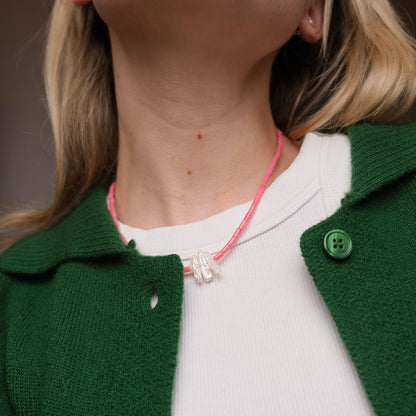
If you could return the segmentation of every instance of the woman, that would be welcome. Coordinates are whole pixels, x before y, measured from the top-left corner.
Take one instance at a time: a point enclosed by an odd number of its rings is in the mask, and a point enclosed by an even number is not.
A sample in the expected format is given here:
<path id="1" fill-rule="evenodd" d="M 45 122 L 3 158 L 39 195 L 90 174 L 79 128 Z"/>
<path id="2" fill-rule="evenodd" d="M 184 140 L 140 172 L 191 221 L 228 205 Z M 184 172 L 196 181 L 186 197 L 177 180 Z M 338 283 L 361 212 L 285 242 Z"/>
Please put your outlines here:
<path id="1" fill-rule="evenodd" d="M 0 414 L 8 415 L 325 415 L 414 415 L 416 411 L 416 323 L 415 219 L 416 181 L 416 126 L 388 124 L 406 112 L 415 99 L 415 47 L 386 0 L 362 1 L 299 0 L 226 2 L 216 1 L 145 2 L 137 0 L 57 0 L 52 11 L 45 61 L 45 78 L 57 152 L 57 189 L 54 204 L 44 211 L 11 214 L 2 220 L 2 231 L 32 227 L 30 233 L 10 246 L 0 257 L 1 359 Z"/>

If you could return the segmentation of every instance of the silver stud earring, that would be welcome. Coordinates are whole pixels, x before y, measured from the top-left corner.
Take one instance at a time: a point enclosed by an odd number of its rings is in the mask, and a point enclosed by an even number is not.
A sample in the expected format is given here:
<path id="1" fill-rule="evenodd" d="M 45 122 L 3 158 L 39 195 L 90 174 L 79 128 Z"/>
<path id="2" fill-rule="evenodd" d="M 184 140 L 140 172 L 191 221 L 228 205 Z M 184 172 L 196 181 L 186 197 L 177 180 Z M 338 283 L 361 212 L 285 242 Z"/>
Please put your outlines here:
<path id="1" fill-rule="evenodd" d="M 313 24 L 313 19 L 311 18 L 308 19 L 309 24 Z"/>

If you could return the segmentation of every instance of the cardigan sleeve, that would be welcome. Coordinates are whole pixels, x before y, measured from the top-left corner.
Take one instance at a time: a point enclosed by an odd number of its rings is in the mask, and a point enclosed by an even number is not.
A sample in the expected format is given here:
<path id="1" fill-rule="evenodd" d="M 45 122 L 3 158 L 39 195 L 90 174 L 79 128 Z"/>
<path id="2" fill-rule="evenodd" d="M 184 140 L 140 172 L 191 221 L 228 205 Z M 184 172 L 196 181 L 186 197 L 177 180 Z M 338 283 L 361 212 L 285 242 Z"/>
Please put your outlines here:
<path id="1" fill-rule="evenodd" d="M 5 275 L 0 272 L 0 415 L 5 416 L 14 416 L 15 414 L 12 408 L 9 397 L 8 393 L 6 375 L 5 355 L 6 339 L 6 334 L 5 311 L 7 303 L 7 295 L 8 279 Z"/>

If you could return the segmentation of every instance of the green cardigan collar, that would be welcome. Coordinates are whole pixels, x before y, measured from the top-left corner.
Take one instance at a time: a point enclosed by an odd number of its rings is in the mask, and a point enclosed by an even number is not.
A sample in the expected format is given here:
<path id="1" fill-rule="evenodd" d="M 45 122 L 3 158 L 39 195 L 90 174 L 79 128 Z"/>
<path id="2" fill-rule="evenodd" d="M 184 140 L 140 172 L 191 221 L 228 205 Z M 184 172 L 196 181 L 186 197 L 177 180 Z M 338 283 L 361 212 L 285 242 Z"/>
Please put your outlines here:
<path id="1" fill-rule="evenodd" d="M 112 219 L 106 204 L 107 186 L 103 185 L 92 192 L 67 216 L 58 224 L 48 230 L 26 236 L 10 247 L 0 257 L 0 271 L 19 274 L 35 274 L 44 273 L 55 268 L 61 263 L 68 260 L 96 259 L 111 255 L 116 260 L 133 254 L 137 255 L 133 242 L 126 247 L 123 242 Z M 351 145 L 351 159 L 352 167 L 351 190 L 341 201 L 343 208 L 357 204 L 371 193 L 379 189 L 384 185 L 416 169 L 416 124 L 398 125 L 379 125 L 362 123 L 350 127 L 347 132 Z"/>

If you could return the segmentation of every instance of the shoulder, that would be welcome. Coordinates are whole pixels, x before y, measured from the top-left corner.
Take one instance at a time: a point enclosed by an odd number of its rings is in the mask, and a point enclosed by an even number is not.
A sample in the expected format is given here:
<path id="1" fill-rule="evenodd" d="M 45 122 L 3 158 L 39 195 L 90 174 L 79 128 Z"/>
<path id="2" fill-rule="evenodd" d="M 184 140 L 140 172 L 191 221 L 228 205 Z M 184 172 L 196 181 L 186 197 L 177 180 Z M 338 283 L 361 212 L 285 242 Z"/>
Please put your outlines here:
<path id="1" fill-rule="evenodd" d="M 97 188 L 84 198 L 79 205 L 57 224 L 46 230 L 25 236 L 9 247 L 0 255 L 0 273 L 11 275 L 24 275 L 43 274 L 58 267 L 61 263 L 74 259 L 85 259 L 96 258 L 108 254 L 124 253 L 126 249 L 107 207 L 106 198 L 108 187 L 103 185 Z"/>
<path id="2" fill-rule="evenodd" d="M 347 134 L 351 143 L 352 163 L 365 164 L 372 169 L 381 170 L 393 176 L 406 173 L 410 171 L 416 170 L 416 123 L 396 125 L 389 125 L 362 123 L 359 123 L 347 129 Z"/>
<path id="3" fill-rule="evenodd" d="M 405 183 L 413 182 L 416 174 L 416 123 L 397 125 L 388 125 L 364 123 L 359 123 L 347 129 L 347 134 L 351 143 L 351 155 L 352 175 L 351 184 L 352 192 L 347 196 L 351 203 L 361 200 L 371 193 L 397 181 Z M 409 196 L 413 191 L 409 187 L 405 193 Z"/>

